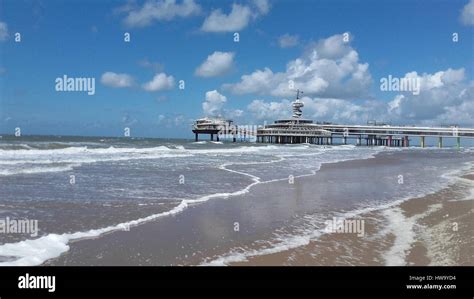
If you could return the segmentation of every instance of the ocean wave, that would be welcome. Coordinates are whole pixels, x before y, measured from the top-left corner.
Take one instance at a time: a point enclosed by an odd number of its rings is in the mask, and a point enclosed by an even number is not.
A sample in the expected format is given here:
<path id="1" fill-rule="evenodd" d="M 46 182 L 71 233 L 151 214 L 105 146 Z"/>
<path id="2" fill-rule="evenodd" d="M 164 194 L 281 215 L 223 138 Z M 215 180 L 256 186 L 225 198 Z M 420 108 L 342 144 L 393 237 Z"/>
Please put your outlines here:
<path id="1" fill-rule="evenodd" d="M 179 205 L 168 211 L 131 221 L 98 229 L 93 229 L 88 231 L 62 234 L 49 234 L 36 239 L 31 239 L 18 242 L 0 245 L 0 256 L 11 258 L 15 258 L 15 260 L 0 262 L 0 266 L 32 266 L 39 265 L 50 259 L 58 257 L 69 250 L 69 243 L 74 240 L 95 238 L 107 233 L 115 231 L 123 230 L 163 217 L 180 213 L 190 205 L 202 203 L 214 198 L 227 198 L 242 195 L 246 193 L 255 185 L 260 183 L 259 177 L 228 169 L 222 164 L 221 169 L 234 173 L 239 173 L 251 177 L 253 182 L 242 189 L 237 191 L 225 193 L 216 193 L 203 196 L 196 199 L 190 199 L 182 200 Z"/>
<path id="2" fill-rule="evenodd" d="M 49 234 L 36 239 L 30 239 L 14 243 L 9 243 L 0 245 L 0 256 L 14 258 L 14 260 L 9 260 L 4 262 L 0 262 L 0 266 L 30 266 L 39 265 L 50 259 L 58 257 L 69 250 L 69 244 L 71 241 L 90 238 L 97 238 L 104 234 L 115 231 L 123 230 L 130 227 L 139 225 L 163 217 L 180 213 L 190 205 L 202 203 L 212 199 L 233 197 L 242 195 L 249 192 L 252 187 L 261 183 L 261 179 L 257 176 L 243 172 L 230 169 L 226 167 L 236 164 L 247 164 L 244 162 L 236 162 L 234 163 L 225 163 L 219 166 L 222 170 L 247 176 L 251 178 L 252 182 L 244 188 L 233 192 L 208 194 L 195 199 L 186 199 L 181 201 L 179 205 L 169 211 L 156 214 L 150 216 L 127 222 L 98 229 L 93 229 L 88 231 L 62 234 Z M 284 158 L 281 157 L 276 160 L 263 162 L 253 162 L 253 164 L 264 164 L 282 161 Z M 272 149 L 277 147 L 272 146 L 260 147 L 261 148 Z M 230 149 L 234 152 L 243 148 Z M 210 150 L 203 150 L 207 152 Z"/>
<path id="3" fill-rule="evenodd" d="M 86 146 L 80 146 L 78 147 L 72 147 L 49 149 L 21 149 L 12 151 L 10 150 L 4 150 L 0 149 L 0 153 L 4 156 L 14 157 L 17 156 L 37 156 L 52 155 L 65 154 L 92 153 L 103 154 L 126 153 L 146 153 L 160 151 L 169 151 L 174 149 L 163 146 L 148 148 L 137 148 L 123 147 L 125 148 L 111 146 L 107 148 L 89 148 Z"/>
<path id="4" fill-rule="evenodd" d="M 196 149 L 187 149 L 181 145 L 171 145 L 146 148 L 128 148 L 115 147 L 101 148 L 73 147 L 58 149 L 36 149 L 0 150 L 0 163 L 4 169 L 0 172 L 0 176 L 4 176 L 20 174 L 34 174 L 44 172 L 66 171 L 84 164 L 103 162 L 151 159 L 176 158 L 183 158 L 198 155 L 229 155 L 261 152 L 275 150 L 277 146 L 244 146 L 232 148 Z"/>
<path id="5" fill-rule="evenodd" d="M 461 152 L 466 153 L 474 153 L 474 147 L 462 147 L 460 148 Z"/>
<path id="6" fill-rule="evenodd" d="M 116 147 L 112 146 L 107 148 L 88 148 L 87 146 L 77 147 L 70 147 L 58 149 L 26 149 L 8 150 L 0 149 L 1 158 L 6 157 L 10 158 L 26 156 L 38 156 L 78 154 L 142 154 L 171 151 L 187 151 L 193 153 L 220 153 L 251 152 L 256 152 L 264 150 L 277 149 L 279 148 L 273 145 L 261 146 L 241 146 L 233 148 L 199 149 L 187 149 L 181 145 L 169 146 L 171 147 L 165 146 L 138 148 L 124 147 Z"/>
<path id="7" fill-rule="evenodd" d="M 12 170 L 4 169 L 0 170 L 0 176 L 6 176 L 22 174 L 34 174 L 52 172 L 59 172 L 70 171 L 74 169 L 76 167 L 80 166 L 80 164 L 68 164 L 70 165 L 51 167 L 34 167 L 23 169 L 10 169 Z"/>
<path id="8" fill-rule="evenodd" d="M 296 231 L 289 232 L 275 232 L 273 238 L 269 240 L 258 240 L 254 242 L 252 248 L 236 247 L 221 255 L 206 259 L 199 265 L 204 266 L 226 266 L 238 262 L 247 262 L 249 258 L 282 252 L 308 245 L 311 241 L 316 240 L 324 234 L 327 234 L 323 225 L 324 221 L 313 215 L 304 218 L 308 221 Z M 392 231 L 399 229 L 396 224 L 406 221 L 404 225 L 405 229 L 410 229 L 409 234 L 413 229 L 415 218 L 411 223 L 408 219 L 402 219 L 402 214 L 398 211 L 400 203 L 416 198 L 420 198 L 428 195 L 433 194 L 455 182 L 460 177 L 472 171 L 474 162 L 466 162 L 463 167 L 455 170 L 449 171 L 442 175 L 446 180 L 445 184 L 440 184 L 436 189 L 423 192 L 420 194 L 412 194 L 389 202 L 367 206 L 336 214 L 339 219 L 350 219 L 371 212 L 378 211 L 382 211 L 389 220 L 389 230 Z M 396 242 L 387 253 L 384 254 L 384 258 L 387 265 L 401 265 L 405 263 L 405 259 L 406 249 L 410 247 L 413 239 L 411 235 L 405 236 L 401 236 L 405 230 L 400 228 L 396 235 Z"/>
<path id="9" fill-rule="evenodd" d="M 182 211 L 192 204 L 202 203 L 215 198 L 225 198 L 242 195 L 250 191 L 253 186 L 264 183 L 259 176 L 227 168 L 232 165 L 241 164 L 276 163 L 285 158 L 279 156 L 277 160 L 266 162 L 244 162 L 224 163 L 218 167 L 223 170 L 247 176 L 251 178 L 253 182 L 243 189 L 234 192 L 209 194 L 196 199 L 182 201 L 172 210 L 131 221 L 103 228 L 82 232 L 59 234 L 51 234 L 35 239 L 26 240 L 19 242 L 0 245 L 0 256 L 15 257 L 13 261 L 0 262 L 0 265 L 39 265 L 49 259 L 54 258 L 69 250 L 69 243 L 74 240 L 98 237 L 106 233 L 123 229 L 130 226 L 134 226 L 166 216 L 176 214 Z M 251 256 L 278 252 L 301 246 L 313 239 L 319 237 L 322 232 L 313 228 L 308 234 L 294 235 L 278 235 L 266 248 L 240 250 L 217 258 L 218 262 L 209 261 L 214 264 L 225 264 L 232 261 L 245 259 Z M 178 152 L 184 154 L 235 153 L 255 152 L 269 150 L 279 154 L 282 147 L 271 145 L 263 146 L 241 147 L 218 149 L 199 149 L 171 148 L 163 146 L 157 148 L 131 149 L 139 151 L 133 154 L 140 153 L 157 153 L 156 158 L 165 155 L 174 155 Z M 120 153 L 130 154 L 130 148 L 126 149 L 108 147 L 110 148 L 94 149 L 81 148 L 78 153 L 98 152 L 95 150 L 102 150 L 101 154 L 114 152 L 118 149 Z M 360 155 L 345 159 L 340 157 L 334 161 L 328 161 L 328 163 L 356 159 L 372 158 L 382 149 L 370 151 L 367 155 Z M 367 212 L 368 209 L 356 210 L 356 214 Z M 345 217 L 350 217 L 351 213 L 347 213 Z M 128 155 L 123 159 L 130 159 Z M 382 207 L 373 207 L 374 210 Z M 393 205 L 398 204 L 394 201 Z M 149 157 L 154 155 L 146 155 Z"/>
<path id="10" fill-rule="evenodd" d="M 0 144 L 0 150 L 8 150 L 12 151 L 15 150 L 19 150 L 26 149 L 26 150 L 30 149 L 34 149 L 34 148 L 27 144 L 18 144 L 14 143 L 16 144 Z"/>
<path id="11" fill-rule="evenodd" d="M 125 230 L 132 226 L 138 225 L 142 223 L 151 221 L 162 217 L 179 213 L 187 207 L 188 201 L 182 201 L 179 205 L 169 211 L 153 215 L 143 218 L 103 228 L 81 232 L 58 234 L 49 234 L 36 239 L 31 239 L 18 242 L 0 245 L 0 256 L 14 258 L 15 260 L 0 262 L 0 266 L 30 266 L 39 265 L 50 259 L 58 257 L 69 250 L 69 243 L 74 240 L 95 238 L 107 233 L 114 231 Z"/>

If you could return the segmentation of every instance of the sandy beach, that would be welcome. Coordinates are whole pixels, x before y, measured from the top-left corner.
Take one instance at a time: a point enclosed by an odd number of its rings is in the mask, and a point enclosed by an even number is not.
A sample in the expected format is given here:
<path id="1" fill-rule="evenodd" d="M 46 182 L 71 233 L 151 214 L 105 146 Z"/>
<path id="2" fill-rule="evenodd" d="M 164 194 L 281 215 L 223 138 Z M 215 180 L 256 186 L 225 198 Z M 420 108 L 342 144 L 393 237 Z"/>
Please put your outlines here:
<path id="1" fill-rule="evenodd" d="M 465 182 L 454 185 L 435 193 L 424 197 L 411 199 L 391 208 L 359 215 L 365 221 L 367 238 L 360 238 L 352 234 L 327 234 L 305 246 L 279 253 L 250 258 L 247 262 L 232 263 L 231 265 L 256 265 L 260 266 L 279 265 L 307 266 L 312 265 L 328 266 L 347 265 L 369 266 L 388 265 L 409 265 L 413 266 L 438 265 L 455 265 L 470 266 L 474 265 L 473 240 L 474 219 L 473 214 L 474 202 L 472 196 L 469 200 L 459 194 L 459 189 L 466 187 Z M 400 232 L 395 233 L 386 228 L 383 222 L 387 215 L 398 214 L 400 222 Z M 398 260 L 391 262 L 382 253 L 396 255 L 405 250 L 406 261 Z M 397 248 L 397 238 L 411 238 L 406 246 Z M 474 175 L 467 175 L 464 179 L 473 181 Z"/>
<path id="2" fill-rule="evenodd" d="M 202 204 L 192 206 L 178 214 L 133 227 L 128 231 L 111 232 L 98 238 L 72 241 L 68 251 L 57 258 L 49 260 L 43 265 L 230 265 L 235 266 L 296 265 L 473 265 L 473 199 L 472 195 L 473 173 L 452 179 L 450 183 L 443 187 L 426 185 L 425 195 L 378 202 L 374 205 L 360 204 L 366 196 L 393 198 L 400 188 L 408 188 L 411 178 L 408 173 L 417 177 L 418 167 L 412 163 L 413 159 L 430 161 L 424 152 L 382 152 L 371 159 L 355 160 L 325 164 L 313 175 L 297 177 L 293 185 L 276 181 L 258 184 L 247 193 L 231 198 L 217 198 Z M 351 233 L 325 233 L 322 222 L 335 216 L 344 214 L 346 218 L 363 220 L 365 227 L 364 237 Z M 407 173 L 404 185 L 396 184 L 400 173 Z M 344 209 L 357 201 L 357 209 Z M 336 207 L 342 207 L 339 213 L 329 212 Z M 313 205 L 318 207 L 315 212 L 307 213 Z M 241 227 L 235 231 L 236 223 Z"/>

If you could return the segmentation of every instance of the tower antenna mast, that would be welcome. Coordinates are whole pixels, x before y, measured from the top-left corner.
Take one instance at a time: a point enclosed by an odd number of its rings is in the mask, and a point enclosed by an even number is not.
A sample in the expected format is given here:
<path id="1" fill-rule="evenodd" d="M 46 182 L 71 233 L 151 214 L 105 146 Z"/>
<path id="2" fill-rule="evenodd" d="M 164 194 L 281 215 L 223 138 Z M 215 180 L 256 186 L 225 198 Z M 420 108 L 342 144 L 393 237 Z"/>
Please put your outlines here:
<path id="1" fill-rule="evenodd" d="M 304 93 L 298 89 L 297 91 L 296 100 L 292 103 L 293 113 L 293 118 L 298 119 L 300 119 L 302 115 L 302 111 L 301 108 L 305 105 L 298 99 L 300 98 L 300 94 Z"/>
<path id="2" fill-rule="evenodd" d="M 300 94 L 303 94 L 303 91 L 300 91 L 298 88 L 297 90 L 297 94 L 296 99 L 299 100 L 300 98 Z"/>

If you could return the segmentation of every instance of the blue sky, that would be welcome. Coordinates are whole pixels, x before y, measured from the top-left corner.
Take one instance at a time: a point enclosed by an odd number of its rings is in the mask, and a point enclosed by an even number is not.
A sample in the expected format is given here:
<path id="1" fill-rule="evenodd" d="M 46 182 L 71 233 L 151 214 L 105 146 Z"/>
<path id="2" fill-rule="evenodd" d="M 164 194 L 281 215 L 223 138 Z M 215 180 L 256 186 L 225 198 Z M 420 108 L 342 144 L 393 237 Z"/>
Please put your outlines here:
<path id="1" fill-rule="evenodd" d="M 433 1 L 356 1 L 352 0 L 320 1 L 259 0 L 239 1 L 160 0 L 136 1 L 0 1 L 0 134 L 11 133 L 19 126 L 24 134 L 40 134 L 122 136 L 124 127 L 131 127 L 132 136 L 167 137 L 191 137 L 190 126 L 193 119 L 207 115 L 219 115 L 232 118 L 242 124 L 258 124 L 291 114 L 289 105 L 294 93 L 287 86 L 290 80 L 305 92 L 303 116 L 316 120 L 343 123 L 364 123 L 370 119 L 400 124 L 443 125 L 455 123 L 472 127 L 474 123 L 473 38 L 474 2 L 453 0 Z M 57 92 L 55 79 L 62 76 L 95 78 L 95 95 L 89 95 L 85 92 Z M 401 78 L 420 78 L 421 91 L 418 96 L 409 91 L 380 91 L 380 79 L 390 76 Z M 240 42 L 234 42 L 234 32 L 240 33 Z M 123 41 L 125 32 L 130 33 L 130 42 Z M 185 80 L 185 89 L 179 89 L 179 80 Z M 16 32 L 21 33 L 21 42 L 15 42 Z M 453 42 L 453 33 L 457 33 L 459 41 Z"/>

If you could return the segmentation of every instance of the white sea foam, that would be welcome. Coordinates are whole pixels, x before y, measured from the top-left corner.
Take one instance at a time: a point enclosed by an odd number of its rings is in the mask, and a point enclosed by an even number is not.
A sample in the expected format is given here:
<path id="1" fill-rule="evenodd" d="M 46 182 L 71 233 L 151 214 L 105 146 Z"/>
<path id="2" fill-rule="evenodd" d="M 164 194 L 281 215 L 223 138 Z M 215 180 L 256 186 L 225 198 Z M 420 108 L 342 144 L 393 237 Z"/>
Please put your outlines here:
<path id="1" fill-rule="evenodd" d="M 8 243 L 0 246 L 0 256 L 12 258 L 16 259 L 12 261 L 0 262 L 0 266 L 30 266 L 39 265 L 48 260 L 59 256 L 63 253 L 69 251 L 69 242 L 73 240 L 98 237 L 103 234 L 114 231 L 124 230 L 131 226 L 135 226 L 145 222 L 151 221 L 158 218 L 178 213 L 185 209 L 188 205 L 190 201 L 184 200 L 177 206 L 169 211 L 149 216 L 144 218 L 99 229 L 93 229 L 88 231 L 82 232 L 59 234 L 49 234 L 36 239 L 31 239 L 22 241 L 15 243 Z"/>
<path id="2" fill-rule="evenodd" d="M 171 210 L 139 219 L 103 228 L 82 232 L 59 234 L 49 234 L 36 239 L 25 240 L 20 242 L 0 245 L 0 256 L 16 258 L 12 261 L 0 262 L 0 265 L 7 266 L 12 265 L 17 266 L 38 265 L 43 263 L 47 260 L 57 257 L 69 250 L 69 243 L 74 240 L 89 238 L 96 238 L 103 234 L 114 231 L 122 230 L 127 227 L 134 226 L 169 215 L 176 214 L 182 211 L 190 205 L 205 202 L 211 199 L 220 198 L 227 198 L 241 195 L 247 193 L 255 185 L 269 182 L 262 182 L 258 176 L 243 172 L 226 168 L 229 166 L 239 164 L 264 164 L 282 162 L 286 158 L 276 156 L 277 159 L 271 161 L 255 162 L 231 162 L 222 164 L 219 168 L 225 171 L 250 177 L 253 182 L 244 188 L 235 192 L 221 193 L 217 193 L 203 196 L 199 198 L 190 200 L 182 200 L 180 204 Z M 269 145 L 260 147 L 240 147 L 228 149 L 185 150 L 181 149 L 176 149 L 173 151 L 193 152 L 197 152 L 201 154 L 214 153 L 236 153 L 255 152 L 263 150 L 279 150 L 278 146 Z M 71 152 L 98 152 L 113 152 L 117 151 L 122 152 L 129 149 L 118 149 L 114 148 L 100 149 L 74 148 L 76 149 L 65 149 Z M 169 149 L 164 147 L 160 147 L 157 149 L 131 149 L 137 151 L 153 152 L 153 150 L 164 151 L 169 151 Z M 278 250 L 291 246 L 294 242 L 283 239 Z M 48 151 L 65 151 L 63 150 L 43 150 L 43 152 Z M 305 237 L 301 238 L 297 236 L 296 238 L 301 242 Z M 267 253 L 276 249 L 267 248 Z M 302 176 L 313 175 L 315 171 L 310 173 Z M 297 149 L 302 147 L 295 146 L 293 149 Z"/>
<path id="3" fill-rule="evenodd" d="M 316 240 L 321 236 L 328 233 L 323 225 L 324 221 L 310 217 L 306 217 L 307 222 L 305 227 L 300 228 L 297 232 L 285 233 L 275 233 L 275 237 L 269 241 L 260 240 L 254 243 L 259 247 L 260 244 L 266 244 L 262 248 L 235 248 L 224 254 L 205 261 L 200 265 L 205 266 L 226 266 L 235 262 L 246 262 L 249 258 L 282 252 L 308 245 L 311 241 Z M 343 213 L 337 214 L 337 219 L 350 219 L 369 212 L 393 208 L 412 197 L 408 197 L 385 204 L 371 206 L 350 211 Z"/>
<path id="4" fill-rule="evenodd" d="M 204 202 L 216 198 L 225 198 L 242 195 L 248 192 L 251 187 L 259 183 L 259 178 L 255 176 L 249 175 L 255 181 L 242 189 L 234 192 L 224 193 L 217 193 L 204 196 L 197 199 L 186 200 L 182 200 L 180 204 L 171 210 L 135 220 L 103 228 L 81 232 L 61 234 L 51 234 L 35 239 L 26 240 L 15 243 L 8 243 L 0 246 L 0 256 L 16 259 L 12 261 L 0 262 L 0 266 L 30 266 L 39 265 L 50 259 L 55 258 L 68 251 L 70 241 L 91 238 L 95 238 L 107 233 L 126 229 L 147 222 L 155 220 L 162 217 L 176 214 L 181 212 L 190 205 Z"/>
<path id="5" fill-rule="evenodd" d="M 4 176 L 22 174 L 35 174 L 45 172 L 58 172 L 67 171 L 84 164 L 102 162 L 107 162 L 148 159 L 179 158 L 189 157 L 195 155 L 226 155 L 252 153 L 275 150 L 277 146 L 259 146 L 227 148 L 205 149 L 187 149 L 180 145 L 177 145 L 172 148 L 163 146 L 148 148 L 118 148 L 114 147 L 102 148 L 73 147 L 58 149 L 41 149 L 0 150 L 0 164 L 4 169 L 0 172 L 0 176 Z"/>
<path id="6" fill-rule="evenodd" d="M 12 144 L 0 144 L 0 150 L 11 150 L 28 149 L 33 149 L 33 147 L 32 147 L 27 144 L 19 144 L 16 143 Z"/>
<path id="7" fill-rule="evenodd" d="M 180 204 L 171 210 L 163 213 L 156 214 L 143 218 L 103 228 L 81 232 L 61 234 L 51 234 L 35 239 L 26 240 L 15 243 L 8 243 L 0 246 L 0 256 L 11 258 L 16 258 L 12 261 L 0 262 L 0 266 L 28 266 L 39 265 L 50 259 L 55 258 L 68 251 L 70 242 L 74 240 L 98 237 L 106 233 L 121 230 L 160 218 L 166 216 L 176 214 L 182 211 L 190 205 L 204 202 L 216 198 L 226 198 L 234 196 L 238 196 L 247 193 L 255 185 L 260 183 L 260 178 L 256 176 L 233 170 L 226 169 L 227 164 L 222 164 L 220 168 L 227 171 L 244 175 L 251 177 L 253 182 L 244 188 L 235 192 L 221 193 L 217 193 L 203 196 L 197 199 L 187 200 L 182 200 Z"/>
<path id="8" fill-rule="evenodd" d="M 321 235 L 321 231 L 314 231 L 314 233 L 310 235 L 292 235 L 287 237 L 274 240 L 273 239 L 271 243 L 267 243 L 264 248 L 256 249 L 250 249 L 238 248 L 234 249 L 229 253 L 225 255 L 219 257 L 211 261 L 202 263 L 201 266 L 225 266 L 231 263 L 247 261 L 251 257 L 266 255 L 282 252 L 308 245 L 312 239 L 319 237 Z"/>
<path id="9" fill-rule="evenodd" d="M 52 172 L 59 172 L 70 171 L 74 169 L 74 167 L 77 167 L 81 165 L 79 164 L 68 164 L 70 165 L 51 167 L 31 167 L 22 169 L 6 170 L 4 169 L 0 170 L 0 176 L 5 176 L 21 174 L 34 174 Z"/>
<path id="10" fill-rule="evenodd" d="M 390 232 L 394 234 L 395 238 L 394 243 L 388 251 L 384 253 L 383 257 L 385 261 L 385 265 L 390 266 L 402 266 L 406 265 L 405 258 L 414 240 L 415 236 L 414 228 L 415 222 L 413 218 L 404 217 L 402 209 L 398 207 L 395 207 L 391 209 L 387 209 L 383 212 L 384 216 L 388 219 L 389 223 Z"/>
<path id="11" fill-rule="evenodd" d="M 275 237 L 268 241 L 260 240 L 253 245 L 262 246 L 259 244 L 266 244 L 260 248 L 243 248 L 241 247 L 232 249 L 227 253 L 213 258 L 213 259 L 204 261 L 201 265 L 204 266 L 226 266 L 235 262 L 246 262 L 249 258 L 282 252 L 308 245 L 311 241 L 316 240 L 321 236 L 328 233 L 325 228 L 323 220 L 312 217 L 306 217 L 305 227 L 299 228 L 297 232 L 285 233 L 275 233 Z M 372 206 L 360 209 L 356 209 L 348 212 L 337 215 L 338 219 L 351 219 L 359 215 L 372 211 L 380 210 L 400 204 L 404 200 L 399 200 L 394 202 L 377 206 Z"/>
<path id="12" fill-rule="evenodd" d="M 30 157 L 34 157 L 55 156 L 77 154 L 145 154 L 161 152 L 165 152 L 184 151 L 201 153 L 212 152 L 210 153 L 243 152 L 255 152 L 268 149 L 276 149 L 277 147 L 272 145 L 264 146 L 252 146 L 248 147 L 244 146 L 232 148 L 203 149 L 185 149 L 182 145 L 178 145 L 171 148 L 166 146 L 162 146 L 145 148 L 115 147 L 112 146 L 107 148 L 89 148 L 85 146 L 77 147 L 72 147 L 57 149 L 28 149 L 8 150 L 0 149 L 1 158 Z"/>
<path id="13" fill-rule="evenodd" d="M 411 217 L 406 217 L 400 207 L 394 207 L 383 211 L 384 216 L 388 219 L 390 231 L 395 237 L 394 243 L 388 251 L 383 254 L 383 257 L 387 266 L 406 266 L 406 256 L 411 248 L 416 236 L 416 229 L 420 230 L 417 223 L 418 220 L 428 215 L 441 208 L 441 204 L 430 205 L 428 210 L 423 213 L 415 215 Z"/>
<path id="14" fill-rule="evenodd" d="M 147 149 L 141 152 L 136 152 L 134 148 L 125 150 L 113 148 L 103 149 L 71 148 L 67 149 L 47 150 L 26 150 L 27 153 L 18 154 L 4 153 L 0 152 L 0 164 L 2 168 L 0 171 L 0 176 L 5 176 L 23 174 L 32 174 L 69 171 L 84 164 L 88 164 L 100 162 L 108 162 L 147 159 L 180 158 L 193 156 L 192 154 L 181 150 L 172 150 L 161 147 L 153 150 Z M 23 150 L 18 151 L 23 153 Z"/>
<path id="15" fill-rule="evenodd" d="M 337 217 L 341 219 L 351 219 L 360 215 L 375 211 L 382 211 L 389 221 L 388 231 L 393 232 L 396 236 L 395 244 L 391 248 L 384 256 L 387 265 L 400 265 L 405 264 L 405 256 L 414 239 L 414 227 L 416 222 L 419 218 L 436 210 L 440 207 L 434 204 L 425 214 L 421 214 L 409 219 L 404 218 L 403 214 L 398 206 L 405 201 L 435 193 L 452 183 L 465 173 L 473 168 L 473 162 L 467 162 L 461 168 L 446 173 L 441 176 L 446 179 L 446 184 L 441 184 L 434 190 L 425 191 L 420 194 L 411 194 L 405 197 L 382 204 L 378 204 L 356 209 L 338 214 Z M 315 240 L 322 235 L 327 233 L 324 228 L 321 221 L 311 216 L 307 218 L 306 227 L 299 228 L 295 234 L 294 230 L 290 233 L 275 233 L 275 237 L 270 240 L 260 240 L 255 242 L 256 248 L 246 248 L 240 247 L 232 249 L 228 252 L 219 256 L 204 261 L 200 265 L 207 266 L 225 266 L 237 262 L 246 262 L 250 257 L 262 256 L 274 253 L 282 252 L 307 245 L 311 240 Z M 367 158 L 375 157 L 373 155 Z"/>
<path id="16" fill-rule="evenodd" d="M 191 204 L 201 203 L 214 198 L 225 198 L 241 195 L 248 192 L 254 186 L 263 182 L 258 176 L 243 172 L 230 169 L 227 167 L 236 164 L 247 164 L 274 163 L 282 161 L 285 157 L 277 157 L 280 159 L 267 162 L 255 162 L 227 163 L 220 166 L 222 170 L 247 176 L 254 181 L 243 189 L 234 192 L 210 194 L 193 200 L 183 200 L 180 204 L 170 211 L 153 215 L 143 218 L 103 228 L 81 232 L 61 234 L 50 234 L 36 239 L 0 245 L 0 256 L 17 258 L 12 261 L 1 262 L 0 265 L 38 265 L 69 250 L 69 243 L 74 240 L 86 238 L 94 238 L 106 233 L 123 229 L 127 227 L 136 225 L 162 217 L 178 213 L 182 211 Z M 265 248 L 233 251 L 206 263 L 215 265 L 220 264 L 225 265 L 233 261 L 243 261 L 252 256 L 279 252 L 305 245 L 311 240 L 320 236 L 325 231 L 312 228 L 309 232 L 295 235 L 278 235 Z M 228 149 L 205 149 L 201 150 L 187 149 L 170 149 L 166 147 L 161 147 L 153 149 L 133 149 L 131 150 L 154 152 L 160 151 L 176 153 L 177 151 L 190 154 L 225 153 L 242 153 L 256 151 L 275 150 L 279 151 L 282 147 L 274 146 L 263 146 L 259 147 L 239 147 Z M 346 218 L 373 210 L 377 210 L 397 205 L 408 198 L 383 206 L 369 207 L 346 213 Z M 97 149 L 77 148 L 68 151 L 91 152 Z M 109 152 L 130 150 L 126 149 L 107 148 L 98 150 Z M 380 150 L 375 150 L 368 155 L 362 158 L 372 158 Z M 59 150 L 39 150 L 42 151 L 64 151 L 65 149 Z M 332 147 L 339 151 L 345 148 Z M 353 157 L 349 159 L 361 159 L 361 157 Z M 340 157 L 339 162 L 345 159 Z M 313 172 L 304 175 L 313 175 Z"/>

